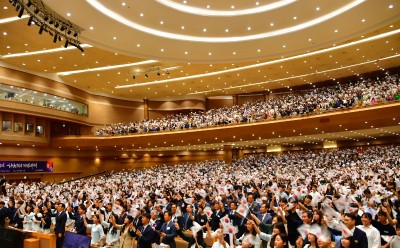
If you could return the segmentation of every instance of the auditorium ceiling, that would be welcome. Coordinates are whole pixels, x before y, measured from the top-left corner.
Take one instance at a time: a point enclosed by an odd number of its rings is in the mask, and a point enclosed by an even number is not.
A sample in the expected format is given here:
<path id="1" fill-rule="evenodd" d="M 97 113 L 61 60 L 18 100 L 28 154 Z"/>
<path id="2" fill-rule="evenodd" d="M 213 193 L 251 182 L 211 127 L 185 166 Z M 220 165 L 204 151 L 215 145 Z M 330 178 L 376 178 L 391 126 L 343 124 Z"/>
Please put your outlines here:
<path id="1" fill-rule="evenodd" d="M 382 70 L 400 65 L 400 5 L 392 0 L 367 1 L 359 0 L 314 1 L 282 0 L 228 0 L 222 1 L 200 0 L 138 0 L 90 0 L 84 1 L 24 0 L 24 7 L 34 11 L 36 5 L 43 11 L 73 24 L 81 33 L 77 36 L 84 53 L 70 45 L 64 49 L 66 39 L 53 35 L 61 30 L 56 21 L 40 32 L 41 26 L 31 20 L 27 11 L 12 5 L 11 1 L 2 1 L 0 12 L 0 65 L 51 78 L 94 94 L 134 100 L 159 99 L 201 98 L 272 91 L 283 88 L 289 90 L 298 85 L 308 85 L 323 81 L 330 81 L 371 71 Z"/>

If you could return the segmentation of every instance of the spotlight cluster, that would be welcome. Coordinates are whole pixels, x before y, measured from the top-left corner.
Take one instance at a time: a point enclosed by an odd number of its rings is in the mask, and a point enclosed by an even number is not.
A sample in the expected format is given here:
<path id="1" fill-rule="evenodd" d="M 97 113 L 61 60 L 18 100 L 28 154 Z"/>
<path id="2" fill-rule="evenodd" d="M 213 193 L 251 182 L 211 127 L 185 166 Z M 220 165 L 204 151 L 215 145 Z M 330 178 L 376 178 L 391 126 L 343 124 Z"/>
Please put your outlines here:
<path id="1" fill-rule="evenodd" d="M 33 24 L 39 26 L 39 32 L 40 36 L 43 32 L 49 33 L 53 38 L 53 42 L 56 43 L 65 40 L 65 44 L 64 47 L 66 48 L 71 45 L 77 48 L 82 52 L 84 52 L 79 40 L 79 35 L 81 30 L 78 26 L 74 25 L 69 21 L 55 14 L 54 11 L 49 11 L 42 2 L 38 3 L 34 0 L 8 0 L 15 8 L 18 13 L 18 17 L 22 17 L 25 11 L 30 16 L 27 25 L 30 26 Z"/>

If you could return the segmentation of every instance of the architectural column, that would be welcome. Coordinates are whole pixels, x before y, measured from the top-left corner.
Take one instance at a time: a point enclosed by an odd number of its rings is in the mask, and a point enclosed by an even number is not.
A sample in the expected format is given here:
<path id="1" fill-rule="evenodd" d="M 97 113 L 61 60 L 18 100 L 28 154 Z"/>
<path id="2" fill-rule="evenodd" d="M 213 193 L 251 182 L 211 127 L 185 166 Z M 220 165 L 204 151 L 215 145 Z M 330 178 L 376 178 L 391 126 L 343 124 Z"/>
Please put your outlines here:
<path id="1" fill-rule="evenodd" d="M 231 165 L 232 165 L 232 147 L 234 146 L 230 145 L 224 145 L 224 160 L 226 164 Z"/>
<path id="2" fill-rule="evenodd" d="M 143 102 L 143 108 L 144 114 L 143 112 L 144 119 L 148 120 L 149 118 L 148 102 L 148 99 L 144 99 Z"/>
<path id="3" fill-rule="evenodd" d="M 236 105 L 238 105 L 238 95 L 233 95 L 233 99 L 232 97 L 233 102 L 233 106 Z"/>

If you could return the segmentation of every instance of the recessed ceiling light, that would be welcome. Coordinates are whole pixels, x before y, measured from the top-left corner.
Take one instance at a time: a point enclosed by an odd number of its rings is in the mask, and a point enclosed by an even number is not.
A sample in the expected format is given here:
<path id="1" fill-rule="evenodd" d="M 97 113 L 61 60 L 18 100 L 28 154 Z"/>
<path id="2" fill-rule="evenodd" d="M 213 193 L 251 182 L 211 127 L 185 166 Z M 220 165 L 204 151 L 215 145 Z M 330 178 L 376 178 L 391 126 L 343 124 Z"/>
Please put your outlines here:
<path id="1" fill-rule="evenodd" d="M 164 23 L 164 21 L 160 21 L 160 24 L 163 25 Z"/>
<path id="2" fill-rule="evenodd" d="M 210 7 L 210 5 L 207 5 L 206 8 L 209 9 Z"/>
<path id="3" fill-rule="evenodd" d="M 67 16 L 70 17 L 71 15 L 71 13 L 67 13 Z"/>
<path id="4" fill-rule="evenodd" d="M 259 4 L 259 2 L 256 2 L 255 5 L 258 6 Z"/>
<path id="5" fill-rule="evenodd" d="M 139 47 L 142 45 L 138 44 L 135 46 Z"/>
<path id="6" fill-rule="evenodd" d="M 159 50 L 162 52 L 164 52 L 164 49 Z"/>
<path id="7" fill-rule="evenodd" d="M 204 27 L 203 32 L 206 32 L 208 30 L 205 28 Z"/>
<path id="8" fill-rule="evenodd" d="M 88 29 L 93 30 L 95 28 L 92 26 Z"/>
<path id="9" fill-rule="evenodd" d="M 362 22 L 365 22 L 367 20 L 363 19 L 362 18 Z"/>
<path id="10" fill-rule="evenodd" d="M 7 34 L 7 32 L 3 32 L 3 35 L 6 36 Z"/>
<path id="11" fill-rule="evenodd" d="M 187 51 L 184 52 L 186 56 L 188 53 Z"/>
<path id="12" fill-rule="evenodd" d="M 181 26 L 182 31 L 184 29 L 186 28 L 183 26 Z"/>
<path id="13" fill-rule="evenodd" d="M 127 4 L 124 2 L 122 2 L 122 6 L 125 6 Z"/>
<path id="14" fill-rule="evenodd" d="M 298 18 L 295 16 L 294 15 L 293 20 L 296 20 Z"/>
<path id="15" fill-rule="evenodd" d="M 251 29 L 250 25 L 249 27 L 246 29 L 250 31 Z"/>
<path id="16" fill-rule="evenodd" d="M 229 32 L 229 29 L 225 29 L 225 32 Z"/>
<path id="17" fill-rule="evenodd" d="M 390 5 L 389 6 L 390 9 L 394 7 L 392 4 Z"/>
<path id="18" fill-rule="evenodd" d="M 233 5 L 232 4 L 231 9 L 234 9 L 236 7 Z"/>
<path id="19" fill-rule="evenodd" d="M 337 33 L 339 31 L 337 29 L 333 32 Z"/>
<path id="20" fill-rule="evenodd" d="M 211 56 L 213 54 L 210 52 L 207 54 Z"/>
<path id="21" fill-rule="evenodd" d="M 317 6 L 316 11 L 319 11 L 320 9 L 320 7 L 318 7 Z"/>
<path id="22" fill-rule="evenodd" d="M 6 6 L 4 6 L 3 9 L 6 10 L 9 8 Z"/>
<path id="23" fill-rule="evenodd" d="M 118 39 L 116 38 L 118 37 L 113 37 L 114 40 Z"/>
<path id="24" fill-rule="evenodd" d="M 140 16 L 143 17 L 145 15 L 142 13 L 140 13 Z"/>
<path id="25" fill-rule="evenodd" d="M 271 28 L 273 25 L 274 27 L 274 23 L 270 23 Z"/>

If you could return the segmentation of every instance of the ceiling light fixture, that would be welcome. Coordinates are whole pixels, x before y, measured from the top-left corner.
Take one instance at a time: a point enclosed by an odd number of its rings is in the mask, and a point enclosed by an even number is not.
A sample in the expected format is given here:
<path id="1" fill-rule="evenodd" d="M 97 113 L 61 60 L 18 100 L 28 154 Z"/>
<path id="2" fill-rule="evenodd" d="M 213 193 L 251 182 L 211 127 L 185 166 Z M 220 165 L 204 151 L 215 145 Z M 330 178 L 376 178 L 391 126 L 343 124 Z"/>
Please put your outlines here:
<path id="1" fill-rule="evenodd" d="M 165 0 L 156 0 L 157 2 L 175 10 L 188 13 L 195 15 L 208 16 L 234 16 L 247 15 L 265 12 L 280 8 L 293 3 L 297 0 L 285 0 L 277 1 L 272 3 L 257 7 L 237 10 L 211 10 L 209 5 L 206 5 L 207 9 L 194 7 L 183 4 L 178 3 L 177 1 Z M 234 6 L 231 6 L 231 9 L 234 9 Z"/>
<path id="2" fill-rule="evenodd" d="M 124 64 L 109 66 L 92 68 L 90 69 L 81 70 L 69 71 L 61 72 L 57 73 L 57 75 L 64 76 L 74 74 L 89 72 L 97 71 L 101 71 L 114 69 L 119 68 L 129 67 L 141 65 L 150 64 L 158 62 L 159 61 L 153 60 L 147 60 L 145 61 L 140 61 L 142 62 Z"/>
<path id="3" fill-rule="evenodd" d="M 12 54 L 1 56 L 0 57 L 1 58 L 3 59 L 8 58 L 19 57 L 35 55 L 41 54 L 52 53 L 63 51 L 64 51 L 67 49 L 59 48 L 54 48 L 56 49 L 51 49 L 35 51 L 31 52 L 20 53 Z M 84 48 L 88 48 L 92 47 L 91 45 L 85 44 L 80 45 Z M 68 48 L 67 50 L 71 50 L 75 48 Z"/>

